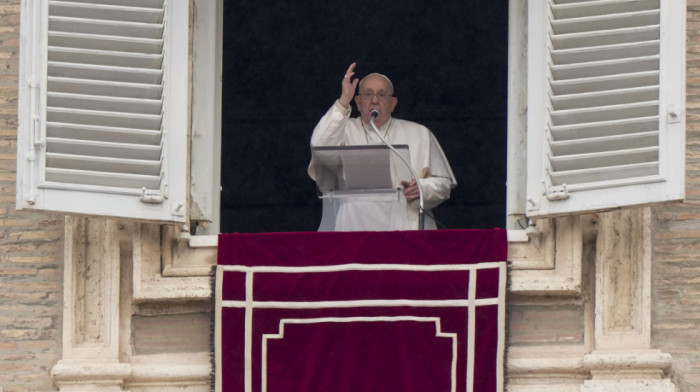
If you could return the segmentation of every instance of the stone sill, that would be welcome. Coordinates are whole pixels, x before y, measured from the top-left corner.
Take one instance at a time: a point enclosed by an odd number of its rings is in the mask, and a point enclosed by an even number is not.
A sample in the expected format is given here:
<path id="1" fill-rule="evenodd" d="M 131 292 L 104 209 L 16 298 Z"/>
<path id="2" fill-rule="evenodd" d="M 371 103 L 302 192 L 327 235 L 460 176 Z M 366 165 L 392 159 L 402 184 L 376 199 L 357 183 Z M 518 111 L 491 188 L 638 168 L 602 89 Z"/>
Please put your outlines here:
<path id="1" fill-rule="evenodd" d="M 189 237 L 189 248 L 199 248 L 218 247 L 218 235 L 198 235 Z M 529 241 L 528 235 L 525 230 L 508 230 L 507 235 L 509 243 L 525 243 Z"/>
<path id="2" fill-rule="evenodd" d="M 511 278 L 510 292 L 526 295 L 557 295 L 574 296 L 580 294 L 581 284 L 581 258 L 582 250 L 581 219 L 577 217 L 562 217 L 554 221 L 540 220 L 534 230 L 508 230 L 508 259 Z M 139 242 L 142 250 L 135 249 L 135 278 L 139 281 L 134 288 L 134 298 L 137 302 L 158 301 L 208 300 L 212 296 L 210 279 L 213 267 L 216 263 L 218 240 L 217 235 L 197 236 L 183 235 L 165 226 L 162 234 L 160 247 L 153 250 L 153 234 L 148 235 L 146 227 L 143 235 L 134 235 L 143 238 Z M 162 261 L 162 265 L 157 268 L 154 264 Z M 152 272 L 157 270 L 161 271 L 154 276 Z"/>

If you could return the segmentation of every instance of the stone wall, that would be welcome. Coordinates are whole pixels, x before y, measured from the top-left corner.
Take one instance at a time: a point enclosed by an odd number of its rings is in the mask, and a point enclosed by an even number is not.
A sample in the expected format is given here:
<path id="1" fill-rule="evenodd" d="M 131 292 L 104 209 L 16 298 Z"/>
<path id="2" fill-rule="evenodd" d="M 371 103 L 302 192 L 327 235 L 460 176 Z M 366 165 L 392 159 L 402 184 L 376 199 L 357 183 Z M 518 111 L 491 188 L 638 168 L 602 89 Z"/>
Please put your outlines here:
<path id="1" fill-rule="evenodd" d="M 209 312 L 175 314 L 155 315 L 143 312 L 132 317 L 132 352 L 136 355 L 143 355 L 208 352 L 210 348 L 210 332 L 213 314 Z"/>
<path id="2" fill-rule="evenodd" d="M 18 63 L 19 55 L 19 0 L 1 0 L 0 5 L 0 389 L 4 392 L 35 391 L 50 391 L 55 389 L 51 380 L 50 371 L 61 355 L 62 283 L 63 235 L 64 220 L 62 216 L 39 213 L 15 211 L 15 191 L 17 128 Z"/>

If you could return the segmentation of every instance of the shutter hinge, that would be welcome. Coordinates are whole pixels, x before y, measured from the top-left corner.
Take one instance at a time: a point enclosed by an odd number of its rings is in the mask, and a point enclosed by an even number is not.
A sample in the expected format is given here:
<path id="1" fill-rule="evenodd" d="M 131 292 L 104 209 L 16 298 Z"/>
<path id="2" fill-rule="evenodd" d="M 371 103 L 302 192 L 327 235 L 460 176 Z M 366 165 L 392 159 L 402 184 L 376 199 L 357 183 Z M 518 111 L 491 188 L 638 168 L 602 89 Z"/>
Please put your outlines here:
<path id="1" fill-rule="evenodd" d="M 33 137 L 33 143 L 35 147 L 42 147 L 47 143 L 44 139 L 41 134 L 40 119 L 37 115 L 33 116 L 32 115 L 31 130 Z"/>
<path id="2" fill-rule="evenodd" d="M 163 194 L 160 190 L 147 190 L 144 186 L 141 190 L 141 195 L 140 200 L 145 203 L 159 204 L 164 202 L 165 198 Z"/>
<path id="3" fill-rule="evenodd" d="M 551 186 L 547 188 L 545 197 L 550 201 L 559 201 L 568 199 L 569 195 L 566 184 L 559 186 Z"/>

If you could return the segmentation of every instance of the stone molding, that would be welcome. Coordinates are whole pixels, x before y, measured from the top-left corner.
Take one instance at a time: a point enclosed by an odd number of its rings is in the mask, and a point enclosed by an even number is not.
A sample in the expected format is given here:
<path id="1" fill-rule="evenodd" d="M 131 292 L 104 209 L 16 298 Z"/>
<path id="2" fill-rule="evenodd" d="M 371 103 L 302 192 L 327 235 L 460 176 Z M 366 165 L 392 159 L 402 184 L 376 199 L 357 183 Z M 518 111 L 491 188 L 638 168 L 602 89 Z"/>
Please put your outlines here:
<path id="1" fill-rule="evenodd" d="M 120 251 L 120 234 L 116 222 L 112 220 L 100 220 L 72 217 L 67 217 L 65 233 L 63 347 L 63 357 L 79 360 L 86 358 L 100 358 L 104 360 L 117 360 L 119 353 L 119 339 L 118 328 L 112 328 L 119 319 Z"/>
<path id="2" fill-rule="evenodd" d="M 671 355 L 651 348 L 651 215 L 649 207 L 602 213 L 590 217 L 581 216 L 572 229 L 558 218 L 554 225 L 538 224 L 538 230 L 542 232 L 539 247 L 532 240 L 524 254 L 552 257 L 551 238 L 555 236 L 554 267 L 546 279 L 553 280 L 552 276 L 558 277 L 559 282 L 569 282 L 569 290 L 559 290 L 556 285 L 541 285 L 542 280 L 537 278 L 538 270 L 520 270 L 512 266 L 511 278 L 514 284 L 530 275 L 536 284 L 518 287 L 510 292 L 517 294 L 549 294 L 561 297 L 580 295 L 584 302 L 584 344 L 577 346 L 529 346 L 508 348 L 507 359 L 508 391 L 527 392 L 534 391 L 627 392 L 677 392 L 677 388 L 667 376 L 672 363 Z M 579 256 L 579 246 L 591 242 L 591 238 L 595 239 L 595 256 L 584 259 L 595 264 L 589 269 L 595 273 L 594 287 L 590 289 L 582 288 L 581 283 L 583 257 L 574 259 L 566 258 L 574 248 Z M 561 260 L 559 254 L 562 246 L 566 249 Z M 597 226 L 597 233 L 593 230 L 590 224 Z M 568 267 L 558 265 L 560 260 Z"/>
<path id="3" fill-rule="evenodd" d="M 633 348 L 650 349 L 651 305 L 651 216 L 649 207 L 643 209 L 625 210 L 600 214 L 599 225 L 596 247 L 596 314 L 595 335 L 596 349 L 616 349 L 625 350 Z"/>
<path id="4" fill-rule="evenodd" d="M 650 380 L 618 379 L 608 379 L 610 380 L 585 381 L 583 386 L 581 388 L 581 392 L 677 392 L 678 388 L 668 379 Z"/>
<path id="5" fill-rule="evenodd" d="M 647 349 L 627 350 L 597 350 L 587 355 L 583 359 L 583 367 L 588 370 L 598 379 L 642 378 L 645 379 L 662 379 L 665 374 L 665 370 L 669 369 L 672 364 L 672 358 L 670 354 L 664 353 L 659 350 Z"/>
<path id="6" fill-rule="evenodd" d="M 584 368 L 591 372 L 591 379 L 584 382 L 581 392 L 643 391 L 648 392 L 676 392 L 677 388 L 666 375 L 672 364 L 671 355 L 651 348 L 651 229 L 651 212 L 648 208 L 629 209 L 599 214 L 599 227 L 596 245 L 595 268 L 596 272 L 595 297 L 595 350 L 584 357 Z"/>
<path id="7" fill-rule="evenodd" d="M 52 375 L 54 382 L 58 387 L 61 392 L 106 391 L 123 391 L 124 379 L 131 374 L 131 365 L 115 361 L 102 363 L 96 363 L 96 359 L 92 358 L 89 362 L 85 361 L 79 361 L 72 359 L 64 359 L 58 362 L 52 370 Z"/>
<path id="8" fill-rule="evenodd" d="M 548 295 L 575 296 L 581 294 L 581 267 L 583 247 L 582 238 L 582 218 L 578 216 L 567 216 L 552 220 L 546 219 L 537 221 L 535 228 L 536 232 L 527 243 L 509 243 L 508 255 L 510 263 L 510 279 L 509 292 L 527 295 Z"/>
<path id="9" fill-rule="evenodd" d="M 139 390 L 147 390 L 151 388 L 161 388 L 165 385 L 172 387 L 188 388 L 187 391 L 209 391 L 212 379 L 211 374 L 210 357 L 208 353 L 196 353 L 192 354 L 176 354 L 142 355 L 132 357 L 130 362 L 131 372 L 125 379 L 125 386 L 132 392 Z"/>
<path id="10" fill-rule="evenodd" d="M 63 357 L 51 370 L 54 383 L 60 392 L 107 392 L 128 390 L 132 392 L 142 392 L 186 389 L 193 392 L 209 391 L 211 383 L 211 364 L 210 353 L 180 353 L 153 355 L 133 355 L 131 347 L 131 319 L 137 301 L 153 303 L 168 301 L 169 306 L 194 300 L 205 300 L 211 297 L 209 277 L 163 277 L 161 273 L 161 229 L 160 225 L 84 217 L 67 217 L 65 227 Z"/>
<path id="11" fill-rule="evenodd" d="M 212 297 L 210 277 L 211 269 L 216 263 L 216 247 L 189 248 L 186 242 L 179 241 L 179 232 L 172 226 L 163 226 L 145 223 L 137 225 L 132 232 L 134 276 L 134 284 L 133 297 L 135 302 L 158 301 L 208 300 Z"/>

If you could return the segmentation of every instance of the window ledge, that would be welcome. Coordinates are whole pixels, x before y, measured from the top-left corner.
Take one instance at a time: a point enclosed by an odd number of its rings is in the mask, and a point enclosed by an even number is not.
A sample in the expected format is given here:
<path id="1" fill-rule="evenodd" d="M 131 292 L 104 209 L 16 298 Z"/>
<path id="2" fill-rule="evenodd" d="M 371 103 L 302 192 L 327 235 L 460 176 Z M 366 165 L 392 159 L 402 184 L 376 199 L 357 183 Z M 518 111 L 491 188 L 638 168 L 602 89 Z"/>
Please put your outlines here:
<path id="1" fill-rule="evenodd" d="M 581 288 L 581 269 L 582 245 L 581 222 L 580 217 L 563 217 L 555 220 L 540 220 L 534 230 L 508 230 L 508 258 L 512 284 L 510 288 L 512 292 L 531 295 L 579 295 Z M 207 235 L 193 236 L 186 240 L 181 239 L 173 241 L 178 235 L 173 232 L 164 236 L 163 249 L 163 268 L 153 286 L 159 287 L 166 282 L 176 284 L 172 279 L 193 279 L 197 277 L 208 277 L 211 272 L 211 267 L 216 264 L 218 241 L 218 235 Z M 207 296 L 203 291 L 199 296 Z"/>
<path id="2" fill-rule="evenodd" d="M 218 235 L 194 235 L 189 238 L 189 248 L 201 248 L 218 247 Z M 528 235 L 526 230 L 508 230 L 507 234 L 508 242 L 511 243 L 525 243 L 529 241 Z"/>

